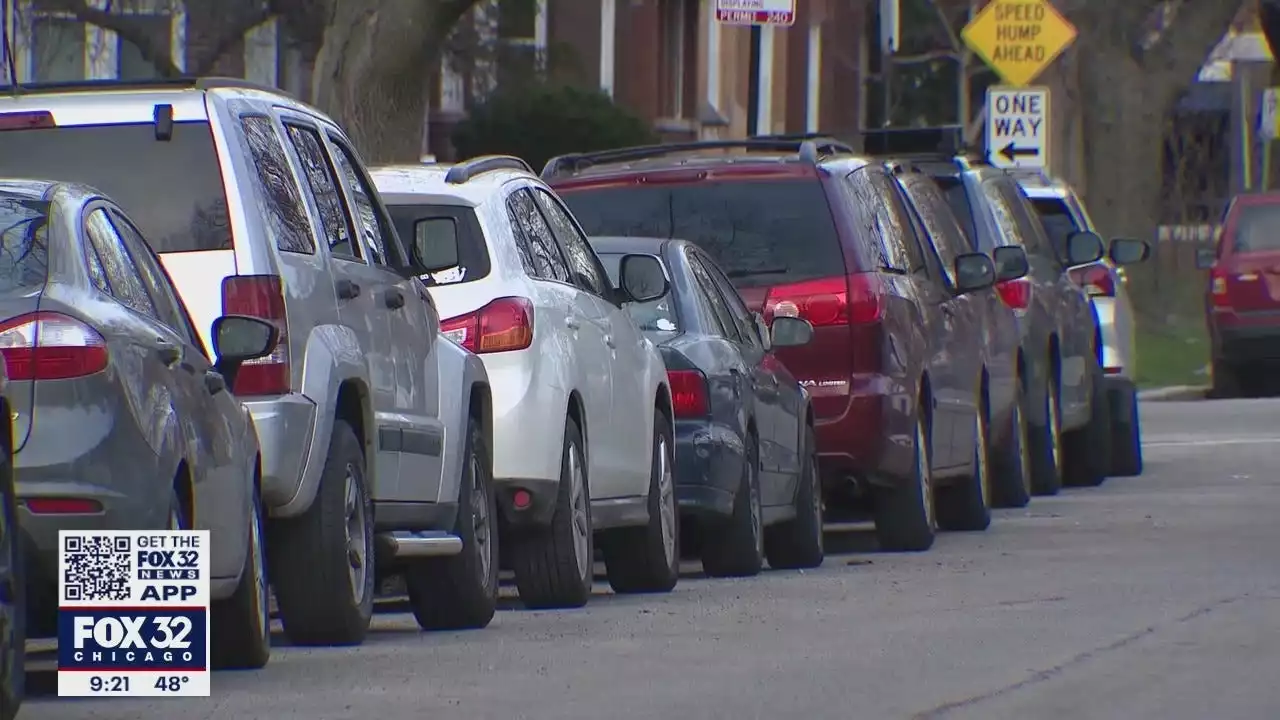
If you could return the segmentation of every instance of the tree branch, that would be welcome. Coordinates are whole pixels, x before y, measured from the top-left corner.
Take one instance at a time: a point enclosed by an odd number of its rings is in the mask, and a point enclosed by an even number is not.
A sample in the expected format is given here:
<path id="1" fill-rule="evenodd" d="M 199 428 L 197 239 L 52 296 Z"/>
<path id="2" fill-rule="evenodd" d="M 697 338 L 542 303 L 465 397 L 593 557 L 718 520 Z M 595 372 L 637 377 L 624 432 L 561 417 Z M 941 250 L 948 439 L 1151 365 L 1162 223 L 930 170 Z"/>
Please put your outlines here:
<path id="1" fill-rule="evenodd" d="M 226 25 L 210 45 L 207 54 L 187 69 L 189 75 L 202 76 L 209 74 L 218 60 L 238 43 L 244 40 L 246 34 L 250 31 L 266 22 L 277 14 L 273 7 L 274 3 L 268 2 L 246 12 L 234 22 Z"/>
<path id="2" fill-rule="evenodd" d="M 895 65 L 911 65 L 922 64 L 940 60 L 958 61 L 963 57 L 962 53 L 955 52 L 948 50 L 936 50 L 927 52 L 915 54 L 894 54 L 890 61 Z"/>
<path id="3" fill-rule="evenodd" d="M 1173 76 L 1180 89 L 1191 81 L 1229 29 L 1231 23 L 1244 4 L 1243 0 L 1182 0 L 1168 26 L 1151 47 L 1143 55 L 1143 65 L 1151 71 Z"/>
<path id="4" fill-rule="evenodd" d="M 162 47 L 137 27 L 127 22 L 127 16 L 111 12 L 109 4 L 105 9 L 99 9 L 79 0 L 49 0 L 43 9 L 66 12 L 82 23 L 90 24 L 115 33 L 118 37 L 135 45 L 144 59 L 153 64 L 161 75 L 167 77 L 180 77 L 183 73 L 175 62 L 169 49 Z"/>
<path id="5" fill-rule="evenodd" d="M 939 22 L 943 28 L 947 37 L 952 53 L 961 53 L 963 49 L 960 39 L 951 24 L 951 21 L 941 3 L 937 0 L 929 0 L 929 3 L 937 15 Z"/>

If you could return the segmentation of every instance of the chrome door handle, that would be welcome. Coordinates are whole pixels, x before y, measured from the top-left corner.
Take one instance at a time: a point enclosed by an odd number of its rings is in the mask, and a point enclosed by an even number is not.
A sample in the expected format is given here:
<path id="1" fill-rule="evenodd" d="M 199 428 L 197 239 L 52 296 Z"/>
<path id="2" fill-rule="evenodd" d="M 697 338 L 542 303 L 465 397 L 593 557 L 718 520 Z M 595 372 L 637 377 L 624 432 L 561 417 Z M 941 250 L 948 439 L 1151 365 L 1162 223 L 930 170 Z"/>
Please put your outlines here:
<path id="1" fill-rule="evenodd" d="M 616 348 L 615 341 L 611 335 L 605 335 L 604 340 L 605 344 L 610 348 Z"/>
<path id="2" fill-rule="evenodd" d="M 577 330 L 580 328 L 580 324 L 577 318 L 570 316 L 565 318 L 565 323 L 566 327 L 572 330 Z"/>

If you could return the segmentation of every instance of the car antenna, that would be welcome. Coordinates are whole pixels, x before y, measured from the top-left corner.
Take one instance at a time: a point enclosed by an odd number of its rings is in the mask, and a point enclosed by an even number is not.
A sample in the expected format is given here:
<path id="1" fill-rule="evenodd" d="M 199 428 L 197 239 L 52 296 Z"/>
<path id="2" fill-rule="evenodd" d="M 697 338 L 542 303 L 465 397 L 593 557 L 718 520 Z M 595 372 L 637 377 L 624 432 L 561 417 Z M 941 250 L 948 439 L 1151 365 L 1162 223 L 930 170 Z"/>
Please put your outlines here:
<path id="1" fill-rule="evenodd" d="M 5 0 L 0 5 L 0 32 L 3 36 L 3 55 L 12 94 L 16 96 L 21 94 L 21 88 L 18 82 L 12 45 L 11 30 L 8 11 L 11 0 Z"/>

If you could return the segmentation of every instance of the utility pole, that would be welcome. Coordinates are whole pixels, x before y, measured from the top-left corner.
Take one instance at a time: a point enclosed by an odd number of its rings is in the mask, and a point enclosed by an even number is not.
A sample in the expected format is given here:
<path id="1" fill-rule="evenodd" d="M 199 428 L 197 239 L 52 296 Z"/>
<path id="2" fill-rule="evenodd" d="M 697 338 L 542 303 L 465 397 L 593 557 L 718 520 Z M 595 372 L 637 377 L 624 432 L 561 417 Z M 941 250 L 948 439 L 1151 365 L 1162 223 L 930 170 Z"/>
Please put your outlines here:
<path id="1" fill-rule="evenodd" d="M 894 55 L 900 44 L 900 0 L 879 0 L 879 16 L 881 59 L 881 79 L 883 98 L 882 127 L 891 126 L 891 112 L 893 99 L 892 90 Z"/>

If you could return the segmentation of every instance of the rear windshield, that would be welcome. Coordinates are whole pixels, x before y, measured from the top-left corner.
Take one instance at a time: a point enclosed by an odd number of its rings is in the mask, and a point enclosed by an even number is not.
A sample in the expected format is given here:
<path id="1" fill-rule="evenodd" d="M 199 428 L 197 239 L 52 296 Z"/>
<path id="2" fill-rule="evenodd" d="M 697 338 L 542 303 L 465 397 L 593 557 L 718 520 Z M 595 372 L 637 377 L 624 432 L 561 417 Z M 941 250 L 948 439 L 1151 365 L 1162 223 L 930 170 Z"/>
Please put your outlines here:
<path id="1" fill-rule="evenodd" d="M 47 278 L 47 217 L 49 203 L 7 193 L 0 193 L 0 293 L 42 287 Z"/>
<path id="2" fill-rule="evenodd" d="M 407 246 L 417 249 L 420 258 L 430 265 L 445 268 L 420 279 L 430 285 L 458 284 L 482 279 L 490 274 L 490 260 L 484 237 L 473 208 L 465 206 L 433 204 L 389 204 L 388 210 L 398 235 Z"/>
<path id="3" fill-rule="evenodd" d="M 705 182 L 681 185 L 637 186 L 565 191 L 562 196 L 588 236 L 621 236 L 678 238 L 693 242 L 709 253 L 739 287 L 769 286 L 843 274 L 844 262 L 832 217 L 821 183 L 815 179 L 778 181 L 748 180 Z"/>
<path id="4" fill-rule="evenodd" d="M 46 179 L 87 184 L 102 192 L 119 204 L 142 230 L 153 249 L 161 253 L 228 249 L 232 247 L 225 193 L 208 122 L 176 122 L 171 141 L 156 141 L 153 123 L 84 126 L 0 131 L 0 176 Z"/>
<path id="5" fill-rule="evenodd" d="M 977 235 L 972 208 L 967 191 L 961 178 L 953 176 L 935 178 L 953 212 L 960 224 L 965 234 L 971 250 L 979 247 L 976 239 Z"/>
<path id="6" fill-rule="evenodd" d="M 1265 251 L 1280 250 L 1280 204 L 1252 204 L 1239 206 L 1234 231 L 1233 252 Z"/>
<path id="7" fill-rule="evenodd" d="M 673 293 L 669 293 L 664 297 L 656 301 L 641 303 L 630 303 L 626 306 L 632 318 L 641 331 L 651 335 L 671 335 L 681 331 Z M 622 254 L 600 254 L 599 256 L 612 283 L 615 287 L 619 285 L 618 276 Z"/>
<path id="8" fill-rule="evenodd" d="M 1067 238 L 1079 229 L 1067 203 L 1063 199 L 1053 198 L 1031 198 L 1032 204 L 1036 210 L 1046 234 L 1056 247 L 1066 247 Z"/>

